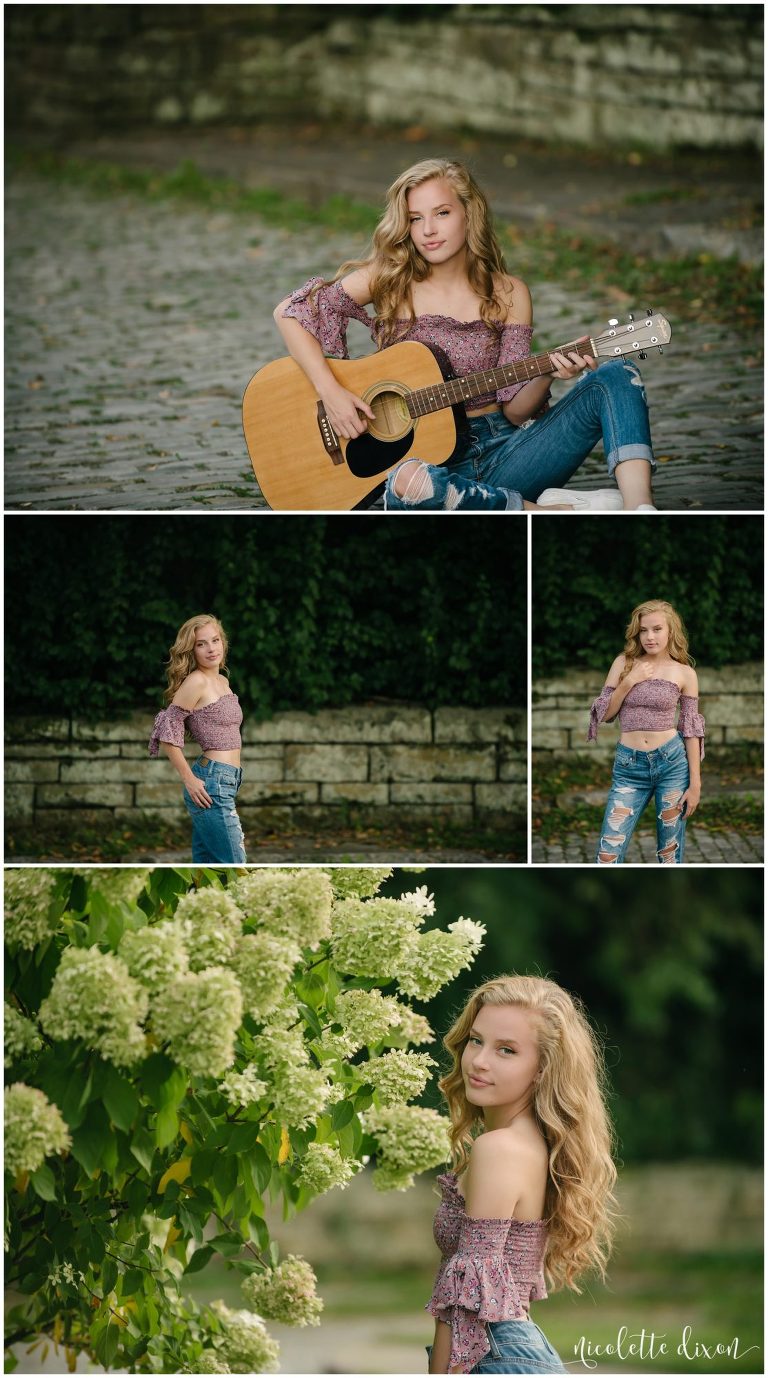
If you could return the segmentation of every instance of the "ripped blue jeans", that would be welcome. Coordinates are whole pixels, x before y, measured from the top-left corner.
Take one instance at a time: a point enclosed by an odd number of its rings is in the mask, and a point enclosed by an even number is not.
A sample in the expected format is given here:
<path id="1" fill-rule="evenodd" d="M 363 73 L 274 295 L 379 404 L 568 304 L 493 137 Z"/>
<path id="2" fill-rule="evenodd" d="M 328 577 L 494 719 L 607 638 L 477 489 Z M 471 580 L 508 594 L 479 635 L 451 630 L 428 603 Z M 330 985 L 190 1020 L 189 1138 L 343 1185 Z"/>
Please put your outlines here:
<path id="1" fill-rule="evenodd" d="M 184 802 L 192 821 L 192 860 L 196 863 L 230 863 L 243 864 L 246 860 L 242 827 L 236 809 L 236 798 L 242 779 L 242 769 L 225 763 L 201 758 L 192 765 L 192 773 L 203 782 L 212 802 L 210 807 L 203 807 L 194 802 L 188 792 L 184 789 Z"/>
<path id="2" fill-rule="evenodd" d="M 632 360 L 615 359 L 583 374 L 565 396 L 539 418 L 516 427 L 498 411 L 469 419 L 469 438 L 460 456 L 439 467 L 407 459 L 403 465 L 411 465 L 407 497 L 399 497 L 394 490 L 395 477 L 403 466 L 398 466 L 388 476 L 385 491 L 386 510 L 443 509 L 480 510 L 523 510 L 523 499 L 534 502 L 547 487 L 563 487 L 601 440 L 605 450 L 608 474 L 612 476 L 617 465 L 628 459 L 646 459 L 654 470 L 647 401 L 640 371 Z"/>
<path id="3" fill-rule="evenodd" d="M 683 864 L 686 818 L 680 807 L 680 800 L 690 784 L 689 764 L 683 739 L 677 734 L 669 741 L 653 751 L 635 750 L 618 743 L 615 753 L 611 785 L 595 857 L 598 864 L 617 865 L 623 863 L 632 834 L 650 798 L 655 797 L 658 862 L 667 865 Z"/>

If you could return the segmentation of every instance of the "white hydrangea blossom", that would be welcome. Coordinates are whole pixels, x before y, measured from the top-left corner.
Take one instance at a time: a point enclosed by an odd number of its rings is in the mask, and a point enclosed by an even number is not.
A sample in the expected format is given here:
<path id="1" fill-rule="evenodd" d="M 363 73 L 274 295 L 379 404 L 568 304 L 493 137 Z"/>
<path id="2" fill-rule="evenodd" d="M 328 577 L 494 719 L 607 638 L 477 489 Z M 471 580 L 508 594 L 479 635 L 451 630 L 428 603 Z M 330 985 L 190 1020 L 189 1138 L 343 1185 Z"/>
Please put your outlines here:
<path id="1" fill-rule="evenodd" d="M 32 1053 L 40 1049 L 43 1043 L 33 1022 L 22 1015 L 16 1008 L 5 1001 L 4 1006 L 4 1065 L 9 1068 L 14 1061 L 26 1054 Z"/>
<path id="2" fill-rule="evenodd" d="M 331 1145 L 310 1143 L 303 1157 L 297 1180 L 299 1186 L 304 1187 L 318 1195 L 337 1187 L 344 1189 L 353 1176 L 359 1171 L 362 1165 L 359 1161 L 344 1158 L 338 1150 Z"/>
<path id="3" fill-rule="evenodd" d="M 175 914 L 175 921 L 181 925 L 184 945 L 188 954 L 190 969 L 195 973 L 209 967 L 229 965 L 242 929 L 242 914 L 229 894 L 209 887 L 187 893 L 179 902 Z"/>
<path id="4" fill-rule="evenodd" d="M 299 1065 L 308 1065 L 309 1055 L 303 1036 L 301 1028 L 289 1029 L 267 1027 L 254 1040 L 254 1051 L 268 1069 L 281 1069 L 289 1073 L 292 1067 Z"/>
<path id="5" fill-rule="evenodd" d="M 5 1122 L 4 1153 L 5 1170 L 15 1177 L 21 1172 L 34 1173 L 49 1155 L 62 1153 L 71 1146 L 71 1137 L 59 1109 L 40 1090 L 19 1082 L 5 1088 L 4 1100 Z"/>
<path id="6" fill-rule="evenodd" d="M 185 1371 L 200 1374 L 230 1374 L 232 1371 L 229 1366 L 218 1354 L 215 1349 L 204 1349 L 197 1360 L 195 1369 Z"/>
<path id="7" fill-rule="evenodd" d="M 268 1088 L 267 1084 L 258 1077 L 256 1068 L 252 1065 L 244 1067 L 243 1072 L 228 1071 L 219 1085 L 219 1089 L 232 1107 L 245 1106 L 259 1100 L 266 1095 Z"/>
<path id="8" fill-rule="evenodd" d="M 293 940 L 301 946 L 316 949 L 321 941 L 329 937 L 331 909 L 333 894 L 330 880 L 324 870 L 312 868 L 292 869 L 272 868 L 249 871 L 247 875 L 238 877 L 231 886 L 229 892 L 250 922 L 269 928 L 272 932 Z"/>
<path id="9" fill-rule="evenodd" d="M 221 1077 L 232 1064 L 235 1056 L 235 1037 L 242 1021 L 242 997 L 237 979 L 231 971 L 220 967 L 212 967 L 197 973 L 191 972 L 162 990 L 152 1003 L 153 1030 L 160 1040 L 169 1042 L 172 1058 L 195 1075 Z"/>
<path id="10" fill-rule="evenodd" d="M 308 1066 L 295 1066 L 288 1068 L 284 1064 L 274 1067 L 271 1094 L 274 1103 L 276 1119 L 287 1128 L 303 1128 L 314 1122 L 329 1103 L 333 1089 L 322 1071 Z"/>
<path id="11" fill-rule="evenodd" d="M 415 1012 L 411 1007 L 400 1003 L 401 1018 L 400 1023 L 395 1029 L 393 1034 L 388 1036 L 384 1041 L 390 1042 L 402 1039 L 409 1043 L 416 1044 L 435 1043 L 436 1036 L 427 1019 L 422 1015 Z"/>
<path id="12" fill-rule="evenodd" d="M 434 1110 L 408 1105 L 397 1105 L 368 1111 L 365 1116 L 365 1128 L 378 1140 L 377 1167 L 372 1178 L 375 1188 L 382 1190 L 404 1190 L 413 1185 L 414 1174 L 429 1170 L 446 1162 L 450 1153 L 449 1122 Z"/>
<path id="13" fill-rule="evenodd" d="M 334 1033 L 328 1030 L 324 1030 L 322 1036 L 317 1040 L 315 1045 L 319 1058 L 323 1061 L 332 1058 L 345 1061 L 353 1055 L 363 1045 L 357 1044 L 347 1033 Z"/>
<path id="14" fill-rule="evenodd" d="M 367 898 L 377 893 L 380 887 L 392 874 L 393 867 L 357 866 L 337 866 L 324 868 L 329 875 L 335 896 L 339 899 L 350 897 Z"/>
<path id="15" fill-rule="evenodd" d="M 121 939 L 118 948 L 118 955 L 125 963 L 132 976 L 153 995 L 186 973 L 188 969 L 188 955 L 184 946 L 181 926 L 173 921 L 164 921 L 134 930 L 127 930 Z"/>
<path id="16" fill-rule="evenodd" d="M 5 942 L 10 946 L 19 946 L 30 950 L 49 936 L 52 930 L 49 913 L 55 890 L 57 875 L 53 871 L 36 868 L 13 869 L 4 871 L 4 918 Z"/>
<path id="17" fill-rule="evenodd" d="M 434 896 L 428 892 L 426 885 L 418 886 L 414 891 L 404 893 L 400 898 L 400 904 L 406 904 L 417 914 L 422 918 L 433 916 L 435 912 Z"/>
<path id="18" fill-rule="evenodd" d="M 109 902 L 134 904 L 145 887 L 151 874 L 150 868 L 122 867 L 108 868 L 74 867 L 72 872 L 88 880 L 93 888 L 98 890 Z"/>
<path id="19" fill-rule="evenodd" d="M 261 1374 L 275 1371 L 278 1365 L 279 1345 L 269 1333 L 260 1317 L 246 1310 L 232 1310 L 221 1301 L 215 1301 L 210 1308 L 218 1318 L 222 1332 L 217 1349 L 218 1355 L 228 1366 L 231 1373 Z"/>
<path id="20" fill-rule="evenodd" d="M 40 1005 L 39 1020 L 44 1031 L 53 1039 L 79 1039 L 100 1053 L 102 1057 L 118 1066 L 130 1066 L 144 1056 L 146 1049 L 145 1037 L 141 1025 L 146 1016 L 148 1005 L 148 994 L 131 976 L 124 962 L 117 956 L 102 953 L 97 947 L 71 948 L 64 949 L 49 995 Z"/>
<path id="21" fill-rule="evenodd" d="M 358 990 L 344 991 L 337 996 L 334 1019 L 342 1026 L 344 1033 L 353 1042 L 355 1051 L 367 1046 L 372 1046 L 382 1041 L 393 1027 L 402 1025 L 404 1008 L 394 997 L 384 996 L 377 988 L 370 991 Z"/>
<path id="22" fill-rule="evenodd" d="M 339 970 L 354 976 L 372 977 L 387 980 L 393 979 L 415 943 L 417 930 L 423 922 L 423 917 L 413 906 L 403 905 L 400 900 L 378 897 L 365 901 L 347 899 L 340 902 L 334 907 L 332 918 L 332 947 L 335 963 Z"/>
<path id="23" fill-rule="evenodd" d="M 297 1002 L 290 998 L 283 998 L 278 1005 L 265 1016 L 263 1022 L 266 1028 L 273 1030 L 284 1030 L 289 1031 L 301 1023 L 301 1017 Z"/>
<path id="24" fill-rule="evenodd" d="M 294 1326 L 317 1326 L 324 1302 L 317 1295 L 315 1274 L 310 1264 L 300 1256 L 289 1255 L 279 1265 L 262 1273 L 252 1273 L 241 1283 L 241 1290 L 247 1303 L 268 1319 Z"/>
<path id="25" fill-rule="evenodd" d="M 461 971 L 470 966 L 481 947 L 486 930 L 484 925 L 462 918 L 448 926 L 448 931 L 434 930 L 418 935 L 415 942 L 405 951 L 398 964 L 396 975 L 401 989 L 407 995 L 423 1001 L 429 1000 L 445 985 L 456 978 Z"/>
<path id="26" fill-rule="evenodd" d="M 427 1053 L 395 1050 L 373 1059 L 359 1069 L 365 1080 L 375 1087 L 383 1106 L 395 1105 L 412 1100 L 422 1093 L 429 1077 L 429 1069 L 438 1065 Z"/>
<path id="27" fill-rule="evenodd" d="M 237 941 L 231 964 L 242 989 L 244 1011 L 256 1020 L 261 1021 L 280 1006 L 294 969 L 301 956 L 299 946 L 291 939 L 264 931 L 242 935 Z"/>

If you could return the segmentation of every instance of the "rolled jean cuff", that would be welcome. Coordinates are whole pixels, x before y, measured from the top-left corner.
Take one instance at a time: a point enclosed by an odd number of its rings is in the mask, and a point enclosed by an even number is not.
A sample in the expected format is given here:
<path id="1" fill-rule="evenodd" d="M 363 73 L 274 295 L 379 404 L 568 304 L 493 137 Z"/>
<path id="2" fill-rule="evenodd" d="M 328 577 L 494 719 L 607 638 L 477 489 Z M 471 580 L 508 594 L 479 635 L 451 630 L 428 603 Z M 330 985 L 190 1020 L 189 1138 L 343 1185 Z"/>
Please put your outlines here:
<path id="1" fill-rule="evenodd" d="M 628 460 L 646 460 L 650 463 L 652 473 L 658 466 L 650 447 L 643 443 L 638 443 L 618 447 L 610 452 L 607 457 L 608 472 L 611 477 L 614 473 L 616 468 L 619 464 Z"/>

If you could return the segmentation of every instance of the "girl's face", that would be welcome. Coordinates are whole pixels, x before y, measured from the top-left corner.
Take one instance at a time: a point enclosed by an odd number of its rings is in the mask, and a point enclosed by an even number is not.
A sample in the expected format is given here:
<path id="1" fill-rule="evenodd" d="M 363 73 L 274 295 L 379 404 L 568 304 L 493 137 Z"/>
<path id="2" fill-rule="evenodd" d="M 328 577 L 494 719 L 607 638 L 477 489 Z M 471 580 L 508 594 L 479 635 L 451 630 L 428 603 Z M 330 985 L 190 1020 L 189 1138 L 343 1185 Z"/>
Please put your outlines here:
<path id="1" fill-rule="evenodd" d="M 416 248 L 430 264 L 435 265 L 445 263 L 464 250 L 466 242 L 466 213 L 451 182 L 443 178 L 437 178 L 421 184 L 408 193 L 407 200 L 410 217 L 410 236 Z"/>
<path id="2" fill-rule="evenodd" d="M 659 611 L 642 616 L 640 623 L 639 637 L 642 648 L 646 655 L 657 657 L 663 654 L 667 649 L 669 638 L 669 628 L 665 615 Z"/>
<path id="3" fill-rule="evenodd" d="M 195 639 L 194 648 L 194 654 L 197 666 L 201 670 L 210 670 L 218 667 L 223 659 L 223 644 L 219 628 L 213 623 L 209 623 L 198 628 Z"/>
<path id="4" fill-rule="evenodd" d="M 539 1066 L 539 1049 L 533 1019 L 529 1011 L 513 1005 L 502 1006 L 484 1005 L 477 1014 L 461 1059 L 461 1065 L 466 1097 L 470 1104 L 486 1109 L 508 1106 L 520 1109 L 532 1087 Z"/>

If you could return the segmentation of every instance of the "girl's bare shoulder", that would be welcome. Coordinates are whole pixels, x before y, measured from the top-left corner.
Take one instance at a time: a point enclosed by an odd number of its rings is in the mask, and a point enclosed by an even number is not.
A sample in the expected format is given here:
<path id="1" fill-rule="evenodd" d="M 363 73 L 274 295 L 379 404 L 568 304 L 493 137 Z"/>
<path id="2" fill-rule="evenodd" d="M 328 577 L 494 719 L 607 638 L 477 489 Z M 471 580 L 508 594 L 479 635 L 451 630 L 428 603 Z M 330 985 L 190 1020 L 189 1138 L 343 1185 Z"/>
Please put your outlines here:
<path id="1" fill-rule="evenodd" d="M 611 665 L 606 683 L 616 683 L 617 678 L 623 673 L 628 664 L 628 658 L 622 650 L 615 658 Z"/>
<path id="2" fill-rule="evenodd" d="M 698 697 L 698 678 L 695 669 L 691 665 L 680 666 L 681 674 L 681 687 L 684 694 L 694 697 Z"/>
<path id="3" fill-rule="evenodd" d="M 505 324 L 516 324 L 531 325 L 533 320 L 532 303 L 530 292 L 525 282 L 521 279 L 512 275 L 499 273 L 494 275 L 494 288 L 497 296 L 502 305 Z"/>
<path id="4" fill-rule="evenodd" d="M 206 678 L 201 670 L 195 669 L 186 677 L 176 692 L 172 700 L 172 704 L 188 709 L 194 709 L 201 699 L 206 683 Z"/>
<path id="5" fill-rule="evenodd" d="M 365 306 L 371 303 L 370 280 L 371 282 L 372 269 L 369 264 L 353 271 L 341 279 L 340 283 L 346 293 L 360 306 Z"/>

